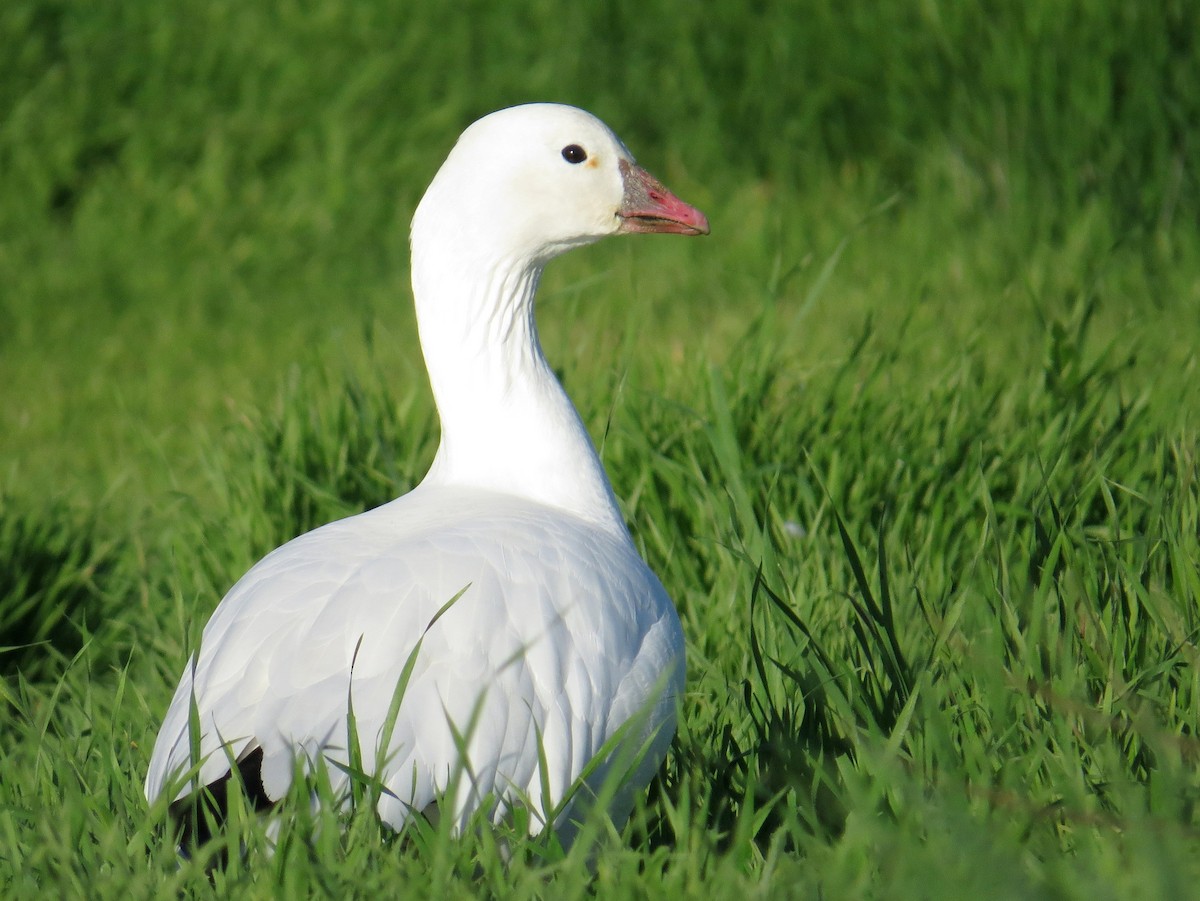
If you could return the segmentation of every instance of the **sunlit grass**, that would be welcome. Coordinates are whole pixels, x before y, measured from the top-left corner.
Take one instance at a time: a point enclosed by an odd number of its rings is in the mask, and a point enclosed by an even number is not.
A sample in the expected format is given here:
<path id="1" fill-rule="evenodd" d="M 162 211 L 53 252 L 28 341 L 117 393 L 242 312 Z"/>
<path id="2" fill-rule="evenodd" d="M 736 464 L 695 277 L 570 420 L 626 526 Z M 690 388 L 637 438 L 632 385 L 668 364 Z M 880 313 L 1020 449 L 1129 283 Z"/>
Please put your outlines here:
<path id="1" fill-rule="evenodd" d="M 410 210 L 461 126 L 486 109 L 535 97 L 579 102 L 607 118 L 649 168 L 711 216 L 710 239 L 610 241 L 554 263 L 542 287 L 539 324 L 547 351 L 595 438 L 639 545 L 681 610 L 690 659 L 678 739 L 646 802 L 596 857 L 557 854 L 549 839 L 420 825 L 395 837 L 365 812 L 311 811 L 299 785 L 273 857 L 258 819 L 234 815 L 215 889 L 234 896 L 615 897 L 1187 897 L 1199 874 L 1200 577 L 1200 244 L 1186 124 L 1197 120 L 1197 55 L 1178 43 L 1199 29 L 1185 3 L 1098 13 L 1079 5 L 1034 4 L 980 19 L 952 4 L 877 4 L 868 15 L 827 3 L 677 16 L 666 5 L 467 7 L 456 17 L 372 4 L 155 9 L 15 1 L 0 19 L 19 39 L 0 70 L 0 380 L 0 896 L 164 897 L 212 891 L 201 860 L 181 863 L 141 788 L 153 738 L 189 649 L 222 593 L 259 556 L 296 533 L 394 497 L 421 478 L 437 439 L 409 305 L 406 248 Z M 575 49 L 593 36 L 621 66 Z"/>

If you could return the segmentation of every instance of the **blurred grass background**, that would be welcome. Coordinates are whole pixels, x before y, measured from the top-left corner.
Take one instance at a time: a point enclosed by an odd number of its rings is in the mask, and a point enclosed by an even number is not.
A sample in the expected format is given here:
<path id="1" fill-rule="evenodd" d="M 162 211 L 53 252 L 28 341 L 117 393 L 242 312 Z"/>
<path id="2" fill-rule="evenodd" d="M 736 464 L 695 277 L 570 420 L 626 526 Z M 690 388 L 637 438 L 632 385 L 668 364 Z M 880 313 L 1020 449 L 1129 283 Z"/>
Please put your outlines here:
<path id="1" fill-rule="evenodd" d="M 1200 59 L 1189 5 L 997 4 L 983 11 L 941 3 L 719 5 L 702 15 L 671 4 L 529 5 L 274 4 L 130 5 L 13 2 L 0 15 L 7 50 L 0 59 L 0 235 L 4 462 L 10 483 L 39 493 L 82 475 L 87 492 L 160 439 L 171 459 L 187 452 L 189 421 L 212 422 L 226 404 L 270 398 L 282 370 L 317 341 L 353 358 L 376 328 L 402 359 L 413 359 L 405 267 L 407 222 L 420 193 L 463 124 L 494 108 L 533 99 L 561 99 L 598 112 L 670 183 L 711 210 L 722 233 L 719 250 L 657 246 L 628 253 L 689 261 L 667 301 L 665 336 L 699 320 L 718 334 L 753 311 L 776 260 L 786 276 L 806 260 L 823 262 L 872 208 L 895 196 L 887 218 L 848 248 L 842 291 L 871 293 L 821 310 L 821 320 L 900 311 L 975 328 L 980 298 L 949 297 L 974 270 L 1015 296 L 984 314 L 1002 342 L 1030 319 L 1027 296 L 1087 289 L 1099 278 L 1123 279 L 1119 312 L 1160 316 L 1168 295 L 1197 291 L 1177 270 L 1193 258 L 1196 190 L 1188 123 L 1200 122 Z M 567 283 L 597 269 L 596 259 L 571 262 Z M 718 303 L 696 288 L 717 278 L 726 289 Z M 1049 249 L 1071 254 L 1066 275 L 1045 258 Z M 807 340 L 797 354 L 820 359 L 824 342 Z M 912 261 L 898 271 L 882 266 L 893 253 Z M 133 482 L 164 469 L 142 461 Z"/>
<path id="2" fill-rule="evenodd" d="M 611 241 L 553 264 L 539 300 L 542 339 L 597 441 L 646 555 L 680 605 L 688 634 L 691 698 L 668 770 L 626 852 L 593 882 L 564 870 L 555 890 L 578 893 L 826 890 L 828 897 L 919 896 L 936 888 L 1008 897 L 1183 897 L 1196 872 L 1198 558 L 1197 349 L 1200 345 L 1200 210 L 1195 123 L 1200 122 L 1200 14 L 1194 4 L 872 2 L 357 3 L 312 2 L 111 4 L 10 0 L 0 10 L 0 545 L 0 718 L 8 747 L 0 753 L 0 885 L 14 893 L 91 887 L 88 875 L 117 865 L 116 893 L 191 886 L 155 844 L 137 795 L 149 745 L 193 633 L 231 582 L 264 551 L 301 530 L 397 495 L 419 478 L 437 443 L 407 288 L 407 220 L 460 129 L 491 109 L 531 100 L 565 101 L 594 111 L 673 189 L 711 215 L 710 239 Z M 442 879 L 447 893 L 500 890 L 472 882 L 471 846 L 416 863 L 384 844 L 373 875 L 319 858 L 296 871 L 353 896 L 393 878 Z M 251 895 L 283 884 L 253 870 L 234 885 Z"/>

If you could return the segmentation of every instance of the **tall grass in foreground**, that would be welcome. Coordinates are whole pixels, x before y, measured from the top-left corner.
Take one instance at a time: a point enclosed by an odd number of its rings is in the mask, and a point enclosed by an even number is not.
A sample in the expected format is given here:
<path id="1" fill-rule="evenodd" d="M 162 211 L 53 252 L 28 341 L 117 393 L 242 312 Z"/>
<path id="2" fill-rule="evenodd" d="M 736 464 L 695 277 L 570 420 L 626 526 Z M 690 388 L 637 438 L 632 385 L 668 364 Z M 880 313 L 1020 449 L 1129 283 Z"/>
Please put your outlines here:
<path id="1" fill-rule="evenodd" d="M 367 813 L 312 812 L 298 786 L 273 857 L 260 822 L 235 810 L 217 891 L 235 896 L 622 897 L 1188 897 L 1200 871 L 1197 631 L 1200 627 L 1200 263 L 1192 122 L 1200 120 L 1194 4 L 1030 3 L 977 11 L 961 4 L 717 3 L 685 16 L 669 3 L 461 5 L 451 12 L 379 3 L 140 5 L 12 0 L 1 11 L 0 193 L 0 896 L 120 898 L 211 894 L 201 863 L 180 864 L 165 834 L 165 808 L 147 809 L 140 790 L 153 735 L 200 627 L 224 590 L 261 554 L 300 531 L 398 495 L 421 477 L 437 442 L 404 287 L 406 218 L 453 136 L 474 114 L 524 99 L 558 98 L 590 107 L 612 123 L 648 166 L 711 215 L 715 234 L 704 243 L 615 242 L 575 254 L 547 272 L 538 320 L 548 351 L 596 440 L 639 544 L 682 612 L 690 662 L 679 736 L 647 801 L 595 861 L 558 854 L 548 841 L 483 830 L 458 838 L 424 823 L 393 837 Z"/>
<path id="2" fill-rule="evenodd" d="M 338 824 L 330 810 L 312 813 L 298 790 L 276 856 L 266 856 L 262 824 L 236 813 L 224 847 L 252 849 L 215 878 L 218 889 L 252 897 L 320 891 L 352 896 L 417 889 L 459 896 L 695 895 L 771 886 L 779 894 L 902 897 L 975 892 L 988 897 L 1181 897 L 1195 875 L 1198 693 L 1195 642 L 1200 616 L 1200 499 L 1194 426 L 1163 427 L 1145 397 L 1122 390 L 1126 360 L 1087 343 L 1087 299 L 1054 314 L 1037 368 L 1007 383 L 967 365 L 932 374 L 921 399 L 887 386 L 883 372 L 904 340 L 867 329 L 835 369 L 802 381 L 770 360 L 781 349 L 754 323 L 741 354 L 723 368 L 691 364 L 692 391 L 671 399 L 631 388 L 608 412 L 603 450 L 646 555 L 679 603 L 689 641 L 689 684 L 679 738 L 650 800 L 590 875 L 582 855 L 562 857 L 544 840 L 484 830 L 454 841 L 444 828 L 423 826 L 390 837 L 362 812 Z M 177 599 L 142 610 L 144 637 L 113 674 L 96 668 L 96 649 L 87 647 L 50 679 L 10 678 L 4 684 L 8 728 L 0 816 L 6 892 L 149 893 L 206 883 L 199 862 L 178 867 L 162 830 L 165 810 L 144 811 L 139 788 L 154 724 L 184 655 L 184 635 L 257 547 L 373 499 L 374 471 L 403 482 L 422 467 L 383 461 L 383 447 L 428 450 L 429 426 L 414 441 L 381 384 L 307 377 L 284 393 L 280 407 L 235 437 L 212 477 L 223 479 L 227 511 L 174 525 L 175 565 L 158 570 L 154 595 Z"/>

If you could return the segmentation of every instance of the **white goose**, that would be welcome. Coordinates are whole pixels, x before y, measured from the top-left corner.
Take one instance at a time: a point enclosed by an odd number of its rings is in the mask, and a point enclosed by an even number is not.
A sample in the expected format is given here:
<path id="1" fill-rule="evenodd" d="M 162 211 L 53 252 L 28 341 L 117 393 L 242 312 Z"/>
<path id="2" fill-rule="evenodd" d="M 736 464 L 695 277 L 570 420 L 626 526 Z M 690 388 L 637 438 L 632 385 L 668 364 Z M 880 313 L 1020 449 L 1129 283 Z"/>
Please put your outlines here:
<path id="1" fill-rule="evenodd" d="M 184 672 L 153 749 L 145 789 L 151 802 L 170 788 L 177 814 L 191 807 L 198 785 L 224 796 L 232 757 L 256 806 L 267 807 L 291 785 L 295 760 L 328 759 L 335 789 L 347 790 L 348 696 L 352 701 L 362 767 L 388 787 L 377 805 L 382 820 L 399 829 L 414 810 L 453 816 L 459 831 L 482 803 L 495 823 L 520 804 L 529 805 L 531 833 L 551 824 L 569 845 L 586 791 L 569 794 L 593 757 L 617 747 L 648 749 L 608 809 L 618 829 L 664 756 L 675 729 L 675 705 L 684 682 L 684 644 L 679 619 L 660 582 L 637 554 L 589 435 L 542 354 L 534 323 L 534 295 L 545 262 L 570 248 L 626 232 L 708 233 L 708 221 L 642 170 L 608 127 L 586 112 L 557 104 L 530 104 L 489 114 L 465 130 L 419 204 L 412 225 L 412 279 L 421 342 L 441 423 L 441 444 L 427 477 L 412 492 L 381 507 L 316 529 L 267 554 L 230 590 L 207 623 L 198 652 Z M 201 766 L 181 788 L 177 779 L 193 765 L 188 713 L 195 698 Z M 386 729 L 396 687 L 418 640 L 422 642 L 390 733 Z M 606 773 L 603 765 L 586 776 L 593 789 Z M 199 839 L 217 827 L 202 819 Z"/>

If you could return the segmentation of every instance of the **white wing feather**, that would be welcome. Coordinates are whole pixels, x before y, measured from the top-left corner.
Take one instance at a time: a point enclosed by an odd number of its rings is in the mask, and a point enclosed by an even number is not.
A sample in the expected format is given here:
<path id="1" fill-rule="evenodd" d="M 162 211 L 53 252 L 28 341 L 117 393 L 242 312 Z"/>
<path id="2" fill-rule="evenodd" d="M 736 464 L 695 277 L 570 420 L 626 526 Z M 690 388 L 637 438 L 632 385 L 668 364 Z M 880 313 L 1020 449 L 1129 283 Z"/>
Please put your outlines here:
<path id="1" fill-rule="evenodd" d="M 677 616 L 663 588 L 625 537 L 541 504 L 478 490 L 427 486 L 373 511 L 325 526 L 289 542 L 260 561 L 228 593 L 206 626 L 196 661 L 185 670 L 155 746 L 145 789 L 152 800 L 191 765 L 188 718 L 193 691 L 201 718 L 199 784 L 209 784 L 229 771 L 227 750 L 236 760 L 261 747 L 266 795 L 278 799 L 289 786 L 296 757 L 347 763 L 347 697 L 351 689 L 364 768 L 389 786 L 378 812 L 397 828 L 410 812 L 440 802 L 443 816 L 453 810 L 460 828 L 486 794 L 495 793 L 497 820 L 514 804 L 528 801 L 536 814 L 561 800 L 592 759 L 625 722 L 645 708 L 645 721 L 627 740 L 638 747 L 650 736 L 650 748 L 631 787 L 644 785 L 661 761 L 674 730 L 676 694 L 683 688 L 683 640 Z M 381 767 L 377 752 L 382 728 L 405 662 L 422 634 L 424 639 Z M 544 749 L 551 798 L 543 798 L 537 741 Z M 632 795 L 619 799 L 610 812 L 621 822 Z M 340 769 L 328 767 L 336 788 L 346 787 Z M 426 633 L 439 608 L 462 594 Z M 194 790 L 191 782 L 177 789 L 176 800 Z M 454 731 L 466 737 L 466 761 Z"/>

